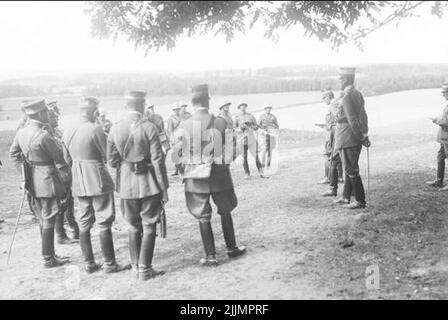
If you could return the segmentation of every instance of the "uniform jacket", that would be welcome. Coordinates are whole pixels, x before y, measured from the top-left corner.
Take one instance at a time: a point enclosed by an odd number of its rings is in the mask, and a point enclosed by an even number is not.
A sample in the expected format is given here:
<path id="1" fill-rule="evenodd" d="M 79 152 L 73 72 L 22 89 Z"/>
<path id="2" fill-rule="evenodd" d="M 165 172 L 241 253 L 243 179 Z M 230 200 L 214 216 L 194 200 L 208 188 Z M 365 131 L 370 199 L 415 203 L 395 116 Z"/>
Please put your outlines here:
<path id="1" fill-rule="evenodd" d="M 268 132 L 273 129 L 278 129 L 279 127 L 277 119 L 275 116 L 276 115 L 264 113 L 260 115 L 258 122 L 258 126 L 262 129 Z"/>
<path id="2" fill-rule="evenodd" d="M 192 114 L 187 111 L 186 111 L 182 113 L 181 112 L 180 118 L 181 116 L 181 121 L 183 121 L 193 116 L 192 115 Z"/>
<path id="3" fill-rule="evenodd" d="M 169 187 L 163 152 L 158 134 L 157 127 L 146 118 L 137 112 L 129 112 L 127 116 L 113 126 L 108 137 L 107 151 L 109 164 L 114 168 L 119 168 L 119 191 L 121 199 L 141 199 L 158 194 Z M 136 174 L 132 172 L 128 162 L 136 163 L 142 161 L 146 160 L 150 163 L 149 170 L 143 174 Z M 129 145 L 125 152 L 125 147 L 128 140 Z M 132 133 L 131 138 L 129 139 L 130 133 Z"/>
<path id="4" fill-rule="evenodd" d="M 341 104 L 342 108 L 338 115 L 335 136 L 335 149 L 347 148 L 361 145 L 364 138 L 368 132 L 368 120 L 364 105 L 364 99 L 361 93 L 351 85 L 344 89 L 345 94 L 342 99 Z"/>
<path id="5" fill-rule="evenodd" d="M 10 157 L 15 163 L 20 164 L 26 159 L 27 161 L 36 164 L 32 166 L 32 183 L 36 198 L 63 198 L 66 192 L 63 176 L 69 176 L 69 168 L 63 156 L 63 152 L 61 148 L 49 132 L 44 129 L 44 124 L 38 121 L 30 120 L 28 125 L 18 131 L 10 148 Z"/>
<path id="6" fill-rule="evenodd" d="M 158 131 L 159 136 L 161 144 L 165 151 L 166 151 L 170 148 L 170 144 L 168 136 L 165 130 L 164 123 L 164 121 L 161 115 L 157 114 L 151 114 L 146 116 L 149 121 L 155 125 Z"/>
<path id="7" fill-rule="evenodd" d="M 182 118 L 181 117 L 174 114 L 173 114 L 168 118 L 167 123 L 167 132 L 171 143 L 174 144 L 175 142 L 175 132 L 177 128 L 178 128 L 182 120 Z"/>
<path id="8" fill-rule="evenodd" d="M 220 134 L 222 138 L 223 148 L 220 149 L 224 151 L 225 139 L 225 131 L 227 128 L 227 122 L 221 117 L 215 117 L 205 109 L 195 111 L 192 117 L 182 122 L 180 126 L 181 131 L 185 130 L 190 138 L 189 147 L 190 145 L 190 153 L 185 155 L 187 164 L 193 157 L 193 123 L 201 123 L 201 136 L 203 136 L 203 140 L 201 144 L 201 153 L 210 143 L 214 143 L 213 138 L 207 140 L 204 136 L 204 132 L 207 130 L 217 129 L 216 134 Z M 187 192 L 207 194 L 228 190 L 232 190 L 234 188 L 229 165 L 218 161 L 212 163 L 210 178 L 206 179 L 184 179 L 186 193 Z M 222 157 L 222 153 L 215 149 L 212 156 L 217 159 Z M 179 139 L 181 140 L 186 137 L 182 135 Z"/>
<path id="9" fill-rule="evenodd" d="M 441 117 L 437 119 L 436 119 L 435 123 L 440 126 L 437 137 L 437 141 L 440 143 L 444 143 L 444 144 L 448 143 L 448 104 L 444 109 Z"/>
<path id="10" fill-rule="evenodd" d="M 114 184 L 106 165 L 106 136 L 101 126 L 86 119 L 82 118 L 80 122 L 76 127 L 65 130 L 63 137 L 63 141 L 66 148 L 64 148 L 64 156 L 72 168 L 73 184 L 72 186 L 73 194 L 78 197 L 103 195 L 114 191 Z"/>
<path id="11" fill-rule="evenodd" d="M 222 118 L 226 121 L 227 125 L 227 129 L 233 129 L 234 127 L 233 120 L 230 114 L 231 113 L 221 111 L 217 116 Z"/>

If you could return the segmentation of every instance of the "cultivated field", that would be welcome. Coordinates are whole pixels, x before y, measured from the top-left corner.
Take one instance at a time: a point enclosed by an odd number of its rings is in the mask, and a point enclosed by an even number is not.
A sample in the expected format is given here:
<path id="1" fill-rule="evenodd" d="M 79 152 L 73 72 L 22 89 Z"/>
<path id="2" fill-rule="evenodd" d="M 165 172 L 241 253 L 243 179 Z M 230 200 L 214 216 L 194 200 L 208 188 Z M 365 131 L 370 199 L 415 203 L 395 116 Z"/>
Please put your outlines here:
<path id="1" fill-rule="evenodd" d="M 423 182 L 434 177 L 437 144 L 434 140 L 436 128 L 426 118 L 440 112 L 445 105 L 437 89 L 396 93 L 366 99 L 372 131 L 370 205 L 366 210 L 350 212 L 332 204 L 331 199 L 319 197 L 326 188 L 315 183 L 323 174 L 322 154 L 323 148 L 323 134 L 313 128 L 313 122 L 322 122 L 326 107 L 321 105 L 305 106 L 277 111 L 280 124 L 284 127 L 314 129 L 305 133 L 288 130 L 281 131 L 278 170 L 267 180 L 254 176 L 248 180 L 242 179 L 242 167 L 239 159 L 231 166 L 240 204 L 233 214 L 238 242 L 248 247 L 248 254 L 232 262 L 226 257 L 218 216 L 213 219 L 218 258 L 223 262 L 218 268 L 204 269 L 197 264 L 203 253 L 197 222 L 189 215 L 184 204 L 183 187 L 178 180 L 171 180 L 170 199 L 167 209 L 169 227 L 168 238 L 157 241 L 154 266 L 167 272 L 164 276 L 144 283 L 134 280 L 129 272 L 106 276 L 101 273 L 87 275 L 81 272 L 79 288 L 67 282 L 73 270 L 65 267 L 47 271 L 41 268 L 39 230 L 27 214 L 21 222 L 10 265 L 5 267 L 6 252 L 20 201 L 19 176 L 7 159 L 7 151 L 13 132 L 0 132 L 0 157 L 5 165 L 0 171 L 0 218 L 7 220 L 0 224 L 0 298 L 63 299 L 289 299 L 305 298 L 316 299 L 409 299 L 448 298 L 448 263 L 447 194 L 427 187 Z M 128 262 L 126 223 L 118 213 L 114 235 L 118 261 Z M 59 254 L 71 256 L 74 267 L 83 265 L 79 245 L 55 246 Z M 366 269 L 378 266 L 380 274 L 380 289 L 366 288 Z M 362 174 L 366 183 L 366 153 L 364 149 L 360 161 Z M 94 231 L 94 248 L 97 259 L 101 261 L 97 233 Z"/>

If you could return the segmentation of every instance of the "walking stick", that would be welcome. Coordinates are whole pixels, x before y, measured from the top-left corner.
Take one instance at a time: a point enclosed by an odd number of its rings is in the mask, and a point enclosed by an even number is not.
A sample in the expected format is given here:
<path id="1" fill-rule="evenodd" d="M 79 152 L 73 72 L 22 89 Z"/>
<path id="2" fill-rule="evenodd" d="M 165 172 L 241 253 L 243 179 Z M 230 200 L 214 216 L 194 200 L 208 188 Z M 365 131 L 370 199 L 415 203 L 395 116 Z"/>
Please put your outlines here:
<path id="1" fill-rule="evenodd" d="M 368 196 L 369 206 L 370 204 L 370 160 L 369 151 L 369 147 L 367 147 L 367 184 L 368 182 L 367 187 Z"/>
<path id="2" fill-rule="evenodd" d="M 26 190 L 24 186 L 23 188 L 23 195 L 20 207 L 16 221 L 15 226 L 12 237 L 10 245 L 8 250 L 7 263 L 6 261 L 7 266 L 9 264 L 12 248 L 17 230 L 23 207 L 26 195 Z"/>

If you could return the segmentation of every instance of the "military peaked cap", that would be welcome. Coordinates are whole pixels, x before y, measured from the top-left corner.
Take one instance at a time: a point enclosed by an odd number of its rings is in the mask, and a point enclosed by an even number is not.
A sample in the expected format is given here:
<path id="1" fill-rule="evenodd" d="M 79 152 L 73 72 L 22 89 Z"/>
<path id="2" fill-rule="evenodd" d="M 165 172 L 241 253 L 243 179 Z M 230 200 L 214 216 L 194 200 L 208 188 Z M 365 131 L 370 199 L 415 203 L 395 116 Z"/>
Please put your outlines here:
<path id="1" fill-rule="evenodd" d="M 36 114 L 45 109 L 47 109 L 47 107 L 44 99 L 40 100 L 28 101 L 25 101 L 23 104 L 22 102 L 22 107 L 26 115 L 29 115 Z"/>
<path id="2" fill-rule="evenodd" d="M 209 98 L 208 85 L 206 84 L 202 84 L 192 87 L 192 90 L 193 98 Z"/>
<path id="3" fill-rule="evenodd" d="M 339 74 L 342 75 L 354 75 L 355 73 L 356 68 L 352 67 L 341 67 L 339 70 Z"/>
<path id="4" fill-rule="evenodd" d="M 80 108 L 82 109 L 97 108 L 99 103 L 99 100 L 94 97 L 83 97 L 80 102 Z"/>

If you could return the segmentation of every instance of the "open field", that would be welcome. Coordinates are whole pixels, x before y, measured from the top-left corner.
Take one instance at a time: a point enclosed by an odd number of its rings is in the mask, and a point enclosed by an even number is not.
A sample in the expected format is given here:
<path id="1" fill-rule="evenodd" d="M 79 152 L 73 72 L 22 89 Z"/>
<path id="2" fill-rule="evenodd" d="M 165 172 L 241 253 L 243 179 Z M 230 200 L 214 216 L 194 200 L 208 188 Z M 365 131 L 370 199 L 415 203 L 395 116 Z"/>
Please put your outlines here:
<path id="1" fill-rule="evenodd" d="M 237 240 L 248 247 L 248 255 L 234 261 L 227 260 L 219 222 L 216 215 L 213 220 L 217 250 L 221 265 L 215 269 L 203 269 L 197 263 L 203 252 L 197 223 L 189 214 L 184 205 L 183 187 L 179 180 L 171 180 L 170 199 L 167 209 L 169 227 L 168 238 L 157 241 L 154 266 L 167 271 L 166 275 L 145 283 L 135 281 L 129 272 L 106 276 L 100 272 L 92 275 L 80 274 L 79 288 L 73 288 L 66 283 L 74 269 L 66 268 L 43 270 L 40 264 L 40 244 L 37 226 L 26 213 L 20 224 L 11 264 L 5 267 L 6 252 L 20 201 L 19 176 L 8 159 L 7 151 L 13 135 L 12 131 L 1 131 L 0 136 L 0 157 L 5 165 L 0 170 L 0 218 L 6 221 L 0 224 L 0 298 L 63 299 L 290 299 L 304 298 L 317 299 L 409 299 L 448 298 L 448 264 L 447 195 L 425 186 L 424 181 L 434 177 L 437 144 L 434 140 L 436 128 L 426 118 L 440 112 L 444 106 L 437 89 L 396 93 L 366 99 L 372 135 L 370 207 L 362 211 L 350 212 L 332 204 L 332 200 L 318 196 L 326 188 L 315 183 L 323 174 L 322 155 L 323 133 L 313 127 L 313 122 L 321 122 L 326 108 L 320 104 L 277 110 L 280 123 L 285 127 L 311 129 L 315 131 L 298 131 L 283 129 L 281 133 L 278 168 L 267 181 L 254 177 L 243 181 L 241 158 L 231 165 L 240 206 L 234 212 Z M 116 252 L 119 262 L 128 262 L 126 223 L 118 213 L 114 231 Z M 73 266 L 82 266 L 80 246 L 56 246 L 57 253 L 71 256 Z M 374 290 L 366 288 L 366 269 L 377 265 L 380 275 L 380 289 Z M 362 174 L 366 184 L 366 152 L 363 151 L 360 161 Z M 94 230 L 94 248 L 97 259 L 101 261 L 98 238 Z M 255 172 L 254 163 L 250 169 Z M 285 104 L 292 100 L 284 99 Z"/>
<path id="2" fill-rule="evenodd" d="M 332 204 L 331 200 L 318 196 L 325 188 L 315 183 L 323 174 L 321 151 L 324 137 L 317 132 L 308 134 L 306 140 L 301 132 L 283 131 L 280 147 L 278 171 L 265 181 L 254 176 L 249 180 L 242 180 L 242 168 L 239 158 L 232 166 L 239 204 L 234 213 L 237 240 L 248 247 L 248 255 L 234 261 L 227 260 L 218 218 L 214 216 L 213 223 L 220 267 L 213 269 L 204 269 L 197 264 L 203 253 L 197 223 L 185 209 L 182 185 L 176 180 L 171 180 L 170 199 L 167 209 L 169 226 L 168 238 L 157 242 L 154 267 L 167 271 L 166 275 L 145 283 L 134 280 L 129 272 L 106 276 L 100 272 L 92 275 L 80 274 L 79 289 L 66 286 L 72 269 L 62 267 L 54 270 L 43 270 L 40 265 L 38 229 L 27 214 L 21 222 L 13 253 L 11 265 L 5 267 L 6 252 L 20 200 L 19 175 L 6 159 L 6 151 L 13 133 L 3 132 L 0 141 L 0 153 L 5 165 L 0 171 L 0 213 L 5 222 L 0 225 L 0 248 L 2 264 L 0 268 L 0 298 L 61 299 L 293 299 L 303 298 L 318 299 L 409 299 L 448 298 L 447 212 L 448 196 L 424 185 L 424 181 L 434 177 L 437 145 L 434 141 L 433 126 L 424 134 L 426 119 L 412 119 L 413 114 L 433 112 L 442 104 L 418 107 L 419 103 L 416 97 L 403 106 L 398 96 L 396 106 L 381 103 L 381 97 L 375 97 L 385 117 L 375 118 L 374 107 L 369 104 L 368 111 L 375 128 L 383 128 L 372 135 L 370 207 L 362 211 L 350 212 Z M 126 223 L 118 213 L 114 234 L 117 257 L 120 262 L 128 262 Z M 380 288 L 376 290 L 366 288 L 366 269 L 378 265 L 380 276 Z M 56 246 L 57 253 L 71 256 L 74 266 L 81 266 L 80 246 Z M 388 111 L 396 107 L 401 111 L 409 111 L 401 118 L 395 113 L 388 124 Z M 94 231 L 94 248 L 97 258 L 101 261 L 98 238 Z M 366 154 L 364 150 L 360 161 L 362 174 L 365 180 Z"/>
<path id="3" fill-rule="evenodd" d="M 405 91 L 366 98 L 366 107 L 368 114 L 371 133 L 391 132 L 395 133 L 406 132 L 406 127 L 414 133 L 426 133 L 435 132 L 436 128 L 428 119 L 428 117 L 438 115 L 441 111 L 444 104 L 439 89 L 424 89 L 418 90 Z M 278 118 L 281 127 L 296 130 L 321 131 L 313 124 L 323 122 L 327 108 L 323 103 L 316 103 L 320 98 L 320 92 L 293 92 L 266 94 L 259 94 L 224 96 L 212 96 L 211 105 L 212 112 L 217 112 L 218 106 L 226 101 L 230 101 L 236 104 L 241 101 L 246 101 L 249 105 L 249 111 L 258 116 L 264 104 L 268 101 L 274 105 L 274 113 Z M 48 98 L 58 100 L 63 109 L 63 116 L 61 120 L 61 128 L 69 126 L 77 120 L 78 109 L 77 104 L 79 96 L 57 96 Z M 22 99 L 2 99 L 0 105 L 4 106 L 3 118 L 7 114 L 14 120 L 0 121 L 0 130 L 12 130 L 16 128 L 19 115 L 18 106 Z M 102 97 L 100 105 L 108 111 L 108 117 L 113 121 L 118 121 L 124 112 L 124 97 Z M 156 105 L 156 111 L 166 119 L 171 113 L 170 103 L 181 100 L 188 101 L 186 96 L 155 97 L 151 102 Z M 237 112 L 235 104 L 230 111 Z"/>

